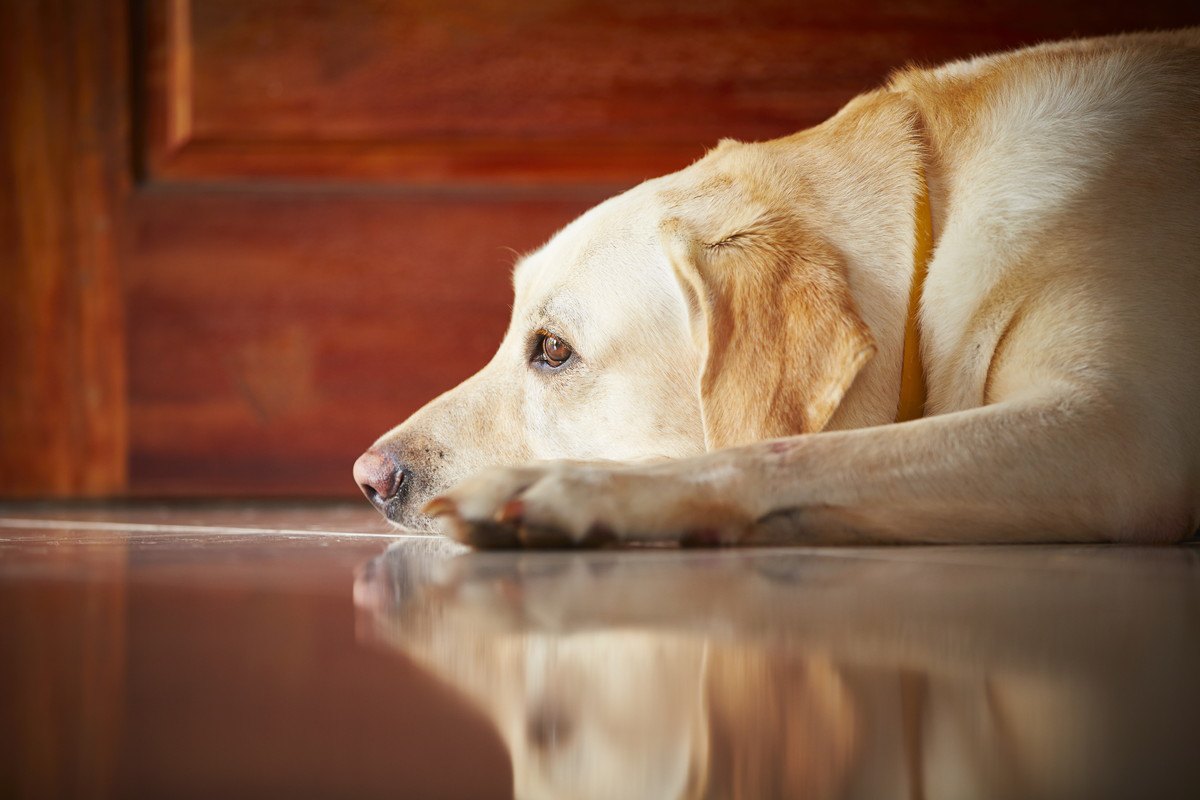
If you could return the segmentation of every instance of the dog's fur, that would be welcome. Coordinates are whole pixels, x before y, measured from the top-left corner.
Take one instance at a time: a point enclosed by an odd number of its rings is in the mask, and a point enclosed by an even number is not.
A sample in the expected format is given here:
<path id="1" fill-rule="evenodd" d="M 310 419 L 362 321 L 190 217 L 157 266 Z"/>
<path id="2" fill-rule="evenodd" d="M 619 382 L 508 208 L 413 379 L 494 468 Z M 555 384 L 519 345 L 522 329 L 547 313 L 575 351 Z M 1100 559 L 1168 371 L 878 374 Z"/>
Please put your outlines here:
<path id="1" fill-rule="evenodd" d="M 472 544 L 556 544 L 606 541 L 847 542 L 1175 541 L 1189 536 L 1200 522 L 1200 29 L 1060 43 L 895 75 L 885 88 L 860 96 L 819 127 L 761 144 L 724 143 L 679 173 L 647 182 L 587 212 L 516 267 L 513 321 L 493 360 L 477 375 L 429 404 L 374 445 L 407 470 L 401 492 L 384 509 L 397 523 L 424 528 L 423 502 L 449 535 Z M 927 181 L 935 243 L 918 315 L 928 396 L 923 419 L 894 424 L 917 232 L 913 214 Z M 542 331 L 568 341 L 575 354 L 557 370 L 535 363 Z"/>

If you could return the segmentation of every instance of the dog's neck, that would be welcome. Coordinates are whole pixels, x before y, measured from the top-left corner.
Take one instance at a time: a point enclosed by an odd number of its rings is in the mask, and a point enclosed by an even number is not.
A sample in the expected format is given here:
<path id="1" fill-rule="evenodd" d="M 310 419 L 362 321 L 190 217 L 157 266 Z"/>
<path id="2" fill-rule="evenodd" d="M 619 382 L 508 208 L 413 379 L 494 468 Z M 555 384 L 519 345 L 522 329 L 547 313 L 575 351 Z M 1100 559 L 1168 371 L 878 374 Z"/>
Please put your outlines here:
<path id="1" fill-rule="evenodd" d="M 839 213 L 827 227 L 834 245 L 846 256 L 847 275 L 859 314 L 870 328 L 877 347 L 876 356 L 864 367 L 826 428 L 832 430 L 866 427 L 919 418 L 927 408 L 925 379 L 930 373 L 922 359 L 920 313 L 926 271 L 938 228 L 940 204 L 938 163 L 920 112 L 910 95 L 902 92 L 882 91 L 859 102 L 841 115 L 843 124 L 831 126 L 829 152 L 839 152 L 838 168 L 825 177 L 821 186 Z M 807 159 L 803 168 L 813 169 L 812 160 Z"/>
<path id="2" fill-rule="evenodd" d="M 933 234 L 928 185 L 922 168 L 920 176 L 914 211 L 915 230 L 912 274 L 904 336 L 899 394 L 896 423 L 922 418 L 926 399 L 925 377 L 921 351 L 920 305 L 929 262 L 933 251 Z"/>

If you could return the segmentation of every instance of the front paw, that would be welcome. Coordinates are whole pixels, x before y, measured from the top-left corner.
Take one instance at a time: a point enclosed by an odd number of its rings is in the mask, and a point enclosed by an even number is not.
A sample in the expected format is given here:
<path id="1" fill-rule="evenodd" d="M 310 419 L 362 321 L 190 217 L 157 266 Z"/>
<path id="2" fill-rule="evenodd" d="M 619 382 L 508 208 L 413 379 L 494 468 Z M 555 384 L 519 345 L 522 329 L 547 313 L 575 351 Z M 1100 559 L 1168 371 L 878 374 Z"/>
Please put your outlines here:
<path id="1" fill-rule="evenodd" d="M 567 462 L 551 462 L 529 466 L 490 468 L 467 479 L 427 504 L 423 512 L 436 519 L 443 533 L 459 542 L 480 548 L 603 546 L 615 538 L 599 521 L 605 499 L 612 494 L 611 468 Z"/>
<path id="2" fill-rule="evenodd" d="M 746 537 L 752 520 L 730 499 L 732 495 L 691 479 L 683 462 L 647 467 L 616 466 L 571 462 L 553 462 L 531 466 L 491 468 L 464 481 L 426 505 L 425 513 L 437 519 L 443 533 L 459 542 L 480 548 L 515 547 L 595 547 L 628 542 L 676 543 L 713 546 L 738 543 Z"/>

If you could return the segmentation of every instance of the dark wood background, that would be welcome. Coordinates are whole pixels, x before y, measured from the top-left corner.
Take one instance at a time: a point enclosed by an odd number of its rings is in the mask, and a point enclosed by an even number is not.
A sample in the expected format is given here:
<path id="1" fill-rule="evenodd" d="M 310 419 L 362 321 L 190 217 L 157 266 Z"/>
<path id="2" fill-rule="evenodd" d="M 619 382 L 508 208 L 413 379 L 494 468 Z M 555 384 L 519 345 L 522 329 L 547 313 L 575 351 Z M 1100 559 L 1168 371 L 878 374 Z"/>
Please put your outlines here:
<path id="1" fill-rule="evenodd" d="M 836 3 L 777 0 L 563 0 L 431 2 L 370 0 L 0 0 L 0 257 L 0 494 L 5 496 L 138 495 L 349 495 L 351 462 L 377 435 L 485 363 L 505 326 L 513 252 L 532 248 L 589 205 L 638 181 L 685 165 L 722 137 L 767 138 L 814 124 L 906 62 L 928 63 L 1055 38 L 1199 23 L 1197 3 L 1094 0 L 921 0 Z"/>

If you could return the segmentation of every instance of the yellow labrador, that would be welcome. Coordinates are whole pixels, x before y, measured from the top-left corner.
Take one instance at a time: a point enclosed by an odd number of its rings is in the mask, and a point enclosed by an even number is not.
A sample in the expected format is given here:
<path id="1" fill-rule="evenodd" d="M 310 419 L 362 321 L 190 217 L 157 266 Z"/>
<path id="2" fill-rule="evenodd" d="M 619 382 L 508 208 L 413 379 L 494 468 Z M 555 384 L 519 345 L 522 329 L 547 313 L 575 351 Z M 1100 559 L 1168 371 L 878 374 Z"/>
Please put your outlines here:
<path id="1" fill-rule="evenodd" d="M 1067 42 L 897 74 L 885 88 L 860 96 L 819 127 L 766 143 L 725 142 L 681 172 L 651 180 L 589 211 L 517 265 L 512 323 L 491 363 L 379 440 L 355 465 L 356 480 L 390 520 L 422 528 L 435 516 L 449 536 L 474 545 L 548 545 L 626 541 L 718 543 L 852 542 L 1174 541 L 1190 535 L 1200 522 L 1200 28 Z"/>

